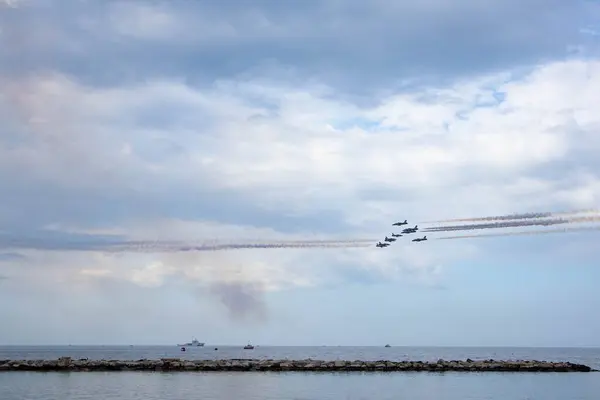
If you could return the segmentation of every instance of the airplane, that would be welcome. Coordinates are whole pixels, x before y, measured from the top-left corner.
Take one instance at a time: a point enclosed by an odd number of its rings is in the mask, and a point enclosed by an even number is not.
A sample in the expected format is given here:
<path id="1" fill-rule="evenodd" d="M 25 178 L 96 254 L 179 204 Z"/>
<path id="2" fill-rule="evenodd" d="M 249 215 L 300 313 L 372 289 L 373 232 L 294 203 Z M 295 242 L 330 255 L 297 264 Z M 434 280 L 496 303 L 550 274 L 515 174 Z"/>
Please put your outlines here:
<path id="1" fill-rule="evenodd" d="M 389 243 L 383 243 L 379 242 L 375 245 L 378 247 L 383 247 L 381 248 L 389 246 Z"/>
<path id="2" fill-rule="evenodd" d="M 384 240 L 387 242 L 392 242 L 397 240 L 394 238 L 389 238 L 386 236 Z"/>
<path id="3" fill-rule="evenodd" d="M 404 233 L 415 233 L 418 229 L 418 225 L 414 225 L 416 226 L 413 228 L 406 228 L 401 232 Z"/>
<path id="4" fill-rule="evenodd" d="M 392 233 L 391 236 L 394 237 L 400 237 L 404 235 L 400 234 L 396 234 Z"/>
<path id="5" fill-rule="evenodd" d="M 396 226 L 407 225 L 408 223 L 406 219 L 405 218 L 404 222 L 397 222 L 393 224 L 392 225 L 392 226 Z"/>
<path id="6" fill-rule="evenodd" d="M 413 242 L 417 242 L 424 241 L 428 240 L 426 236 L 426 235 L 422 238 L 417 238 L 412 240 Z"/>

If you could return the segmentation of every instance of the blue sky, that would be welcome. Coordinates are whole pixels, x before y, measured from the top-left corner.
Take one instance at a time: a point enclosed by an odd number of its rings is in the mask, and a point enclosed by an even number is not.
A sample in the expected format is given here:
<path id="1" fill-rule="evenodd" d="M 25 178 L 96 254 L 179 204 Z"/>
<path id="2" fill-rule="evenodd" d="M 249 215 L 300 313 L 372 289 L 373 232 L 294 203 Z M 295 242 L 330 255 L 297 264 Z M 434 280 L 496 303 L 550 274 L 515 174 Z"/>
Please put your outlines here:
<path id="1" fill-rule="evenodd" d="M 600 324 L 593 310 L 599 307 L 596 232 L 397 244 L 387 249 L 264 249 L 201 253 L 138 253 L 112 254 L 68 248 L 67 241 L 250 239 L 378 238 L 391 233 L 391 221 L 408 219 L 411 224 L 428 220 L 597 207 L 600 202 L 600 114 L 600 55 L 596 30 L 600 19 L 600 6 L 593 1 L 525 0 L 439 2 L 435 1 L 273 1 L 111 0 L 94 2 L 39 0 L 0 5 L 0 308 L 1 344 L 172 344 L 193 336 L 208 342 L 307 345 L 451 345 L 600 346 Z M 11 248 L 3 238 L 37 238 L 38 248 Z"/>

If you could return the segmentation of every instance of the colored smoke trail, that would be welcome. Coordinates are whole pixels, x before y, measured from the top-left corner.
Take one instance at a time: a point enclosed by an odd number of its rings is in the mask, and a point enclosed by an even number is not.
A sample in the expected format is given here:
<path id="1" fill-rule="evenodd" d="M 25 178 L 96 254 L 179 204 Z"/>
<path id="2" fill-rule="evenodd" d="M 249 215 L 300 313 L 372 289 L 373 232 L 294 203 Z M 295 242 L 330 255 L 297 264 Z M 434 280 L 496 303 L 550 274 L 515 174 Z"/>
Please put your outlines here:
<path id="1" fill-rule="evenodd" d="M 330 248 L 349 248 L 372 247 L 372 240 L 368 243 L 351 241 L 345 242 L 338 241 L 314 242 L 316 241 L 300 242 L 258 243 L 239 243 L 217 244 L 209 244 L 203 245 L 154 243 L 146 245 L 142 244 L 133 245 L 125 243 L 121 245 L 109 248 L 103 249 L 104 251 L 115 252 L 128 252 L 137 251 L 158 252 L 196 252 L 237 250 L 248 249 L 300 249 L 319 248 L 323 249 Z"/>
<path id="2" fill-rule="evenodd" d="M 485 238 L 492 237 L 511 236 L 534 235 L 539 235 L 557 233 L 577 232 L 582 231 L 595 231 L 600 230 L 600 226 L 593 226 L 589 227 L 567 227 L 560 229 L 539 230 L 535 231 L 522 231 L 514 232 L 496 233 L 473 235 L 448 236 L 444 237 L 436 238 L 438 240 L 461 239 L 472 238 Z"/>
<path id="3" fill-rule="evenodd" d="M 568 218 L 569 222 L 572 223 L 591 222 L 596 222 L 600 221 L 600 216 L 587 216 L 585 217 L 576 217 Z"/>
<path id="4" fill-rule="evenodd" d="M 499 222 L 483 224 L 456 225 L 448 226 L 427 228 L 422 231 L 426 232 L 439 232 L 454 231 L 467 230 L 490 229 L 531 226 L 545 226 L 570 223 L 569 219 L 564 219 L 554 219 L 539 221 L 529 221 L 525 220 L 519 221 Z"/>
<path id="5" fill-rule="evenodd" d="M 18 237 L 0 237 L 0 248 L 11 249 L 45 250 L 54 251 L 90 251 L 113 252 L 178 252 L 201 251 L 221 251 L 247 249 L 274 249 L 293 248 L 298 249 L 307 248 L 355 248 L 372 246 L 373 239 L 355 239 L 345 240 L 337 239 L 287 240 L 242 240 L 225 242 L 220 240 L 188 241 L 133 241 L 121 240 L 99 241 L 90 240 L 80 241 Z"/>
<path id="6" fill-rule="evenodd" d="M 550 212 L 540 212 L 536 213 L 532 212 L 533 213 L 523 213 L 506 215 L 496 216 L 479 217 L 469 218 L 463 218 L 451 219 L 435 221 L 431 221 L 431 223 L 463 222 L 473 222 L 488 221 L 511 220 L 515 220 L 530 219 L 551 217 L 555 215 Z"/>
<path id="7" fill-rule="evenodd" d="M 595 222 L 600 221 L 600 216 L 586 216 L 584 217 L 558 218 L 552 219 L 528 221 L 529 220 L 522 220 L 502 222 L 498 222 L 483 224 L 479 224 L 457 225 L 427 228 L 422 231 L 424 232 L 441 232 L 467 230 L 489 229 L 534 226 L 545 226 L 562 224 L 566 224 L 586 222 Z"/>
<path id="8" fill-rule="evenodd" d="M 470 222 L 493 221 L 523 220 L 530 219 L 535 219 L 553 217 L 575 215 L 589 213 L 600 213 L 600 209 L 580 209 L 582 210 L 577 210 L 561 212 L 540 212 L 518 213 L 505 215 L 467 218 L 462 218 L 442 220 L 425 222 L 426 223 L 438 223 L 461 222 Z"/>

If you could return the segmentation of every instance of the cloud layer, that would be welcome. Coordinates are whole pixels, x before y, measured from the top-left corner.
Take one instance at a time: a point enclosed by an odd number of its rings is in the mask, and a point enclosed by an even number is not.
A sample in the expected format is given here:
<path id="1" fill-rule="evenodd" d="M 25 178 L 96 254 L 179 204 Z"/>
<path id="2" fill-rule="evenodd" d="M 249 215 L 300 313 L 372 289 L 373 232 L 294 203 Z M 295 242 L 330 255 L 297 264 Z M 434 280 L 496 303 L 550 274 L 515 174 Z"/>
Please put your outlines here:
<path id="1" fill-rule="evenodd" d="M 0 236 L 37 238 L 40 243 L 68 241 L 257 239 L 274 240 L 371 238 L 391 233 L 391 221 L 408 218 L 410 223 L 428 220 L 595 207 L 600 203 L 599 152 L 600 59 L 584 28 L 598 21 L 599 7 L 592 2 L 536 1 L 459 1 L 450 8 L 437 2 L 302 2 L 297 4 L 260 2 L 245 8 L 228 1 L 151 1 L 61 2 L 46 0 L 0 8 Z M 66 287 L 87 306 L 109 311 L 120 304 L 142 307 L 128 293 L 154 293 L 162 304 L 189 304 L 170 291 L 184 290 L 215 320 L 222 318 L 211 306 L 223 305 L 233 319 L 281 330 L 282 320 L 272 297 L 297 290 L 340 290 L 346 285 L 409 281 L 427 289 L 449 287 L 443 273 L 461 263 L 487 260 L 497 247 L 466 241 L 432 241 L 421 246 L 399 243 L 390 248 L 245 250 L 206 254 L 110 254 L 69 251 L 0 249 L 0 297 L 33 305 L 55 292 L 57 307 L 65 307 Z M 0 338 L 8 343 L 18 339 L 17 328 Z M 12 312 L 0 305 L 0 317 Z M 516 254 L 528 250 L 516 244 Z"/>

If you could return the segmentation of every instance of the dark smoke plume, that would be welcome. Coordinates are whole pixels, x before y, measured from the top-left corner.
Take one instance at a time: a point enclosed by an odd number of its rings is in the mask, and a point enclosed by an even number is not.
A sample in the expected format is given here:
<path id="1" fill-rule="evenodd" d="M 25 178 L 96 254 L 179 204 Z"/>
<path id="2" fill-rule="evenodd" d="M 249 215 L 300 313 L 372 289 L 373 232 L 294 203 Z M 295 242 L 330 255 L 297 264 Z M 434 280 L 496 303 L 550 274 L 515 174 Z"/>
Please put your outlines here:
<path id="1" fill-rule="evenodd" d="M 267 308 L 263 297 L 265 291 L 261 284 L 257 283 L 217 283 L 210 286 L 209 292 L 218 299 L 227 309 L 234 320 L 243 320 L 257 322 L 264 322 L 267 318 Z"/>

